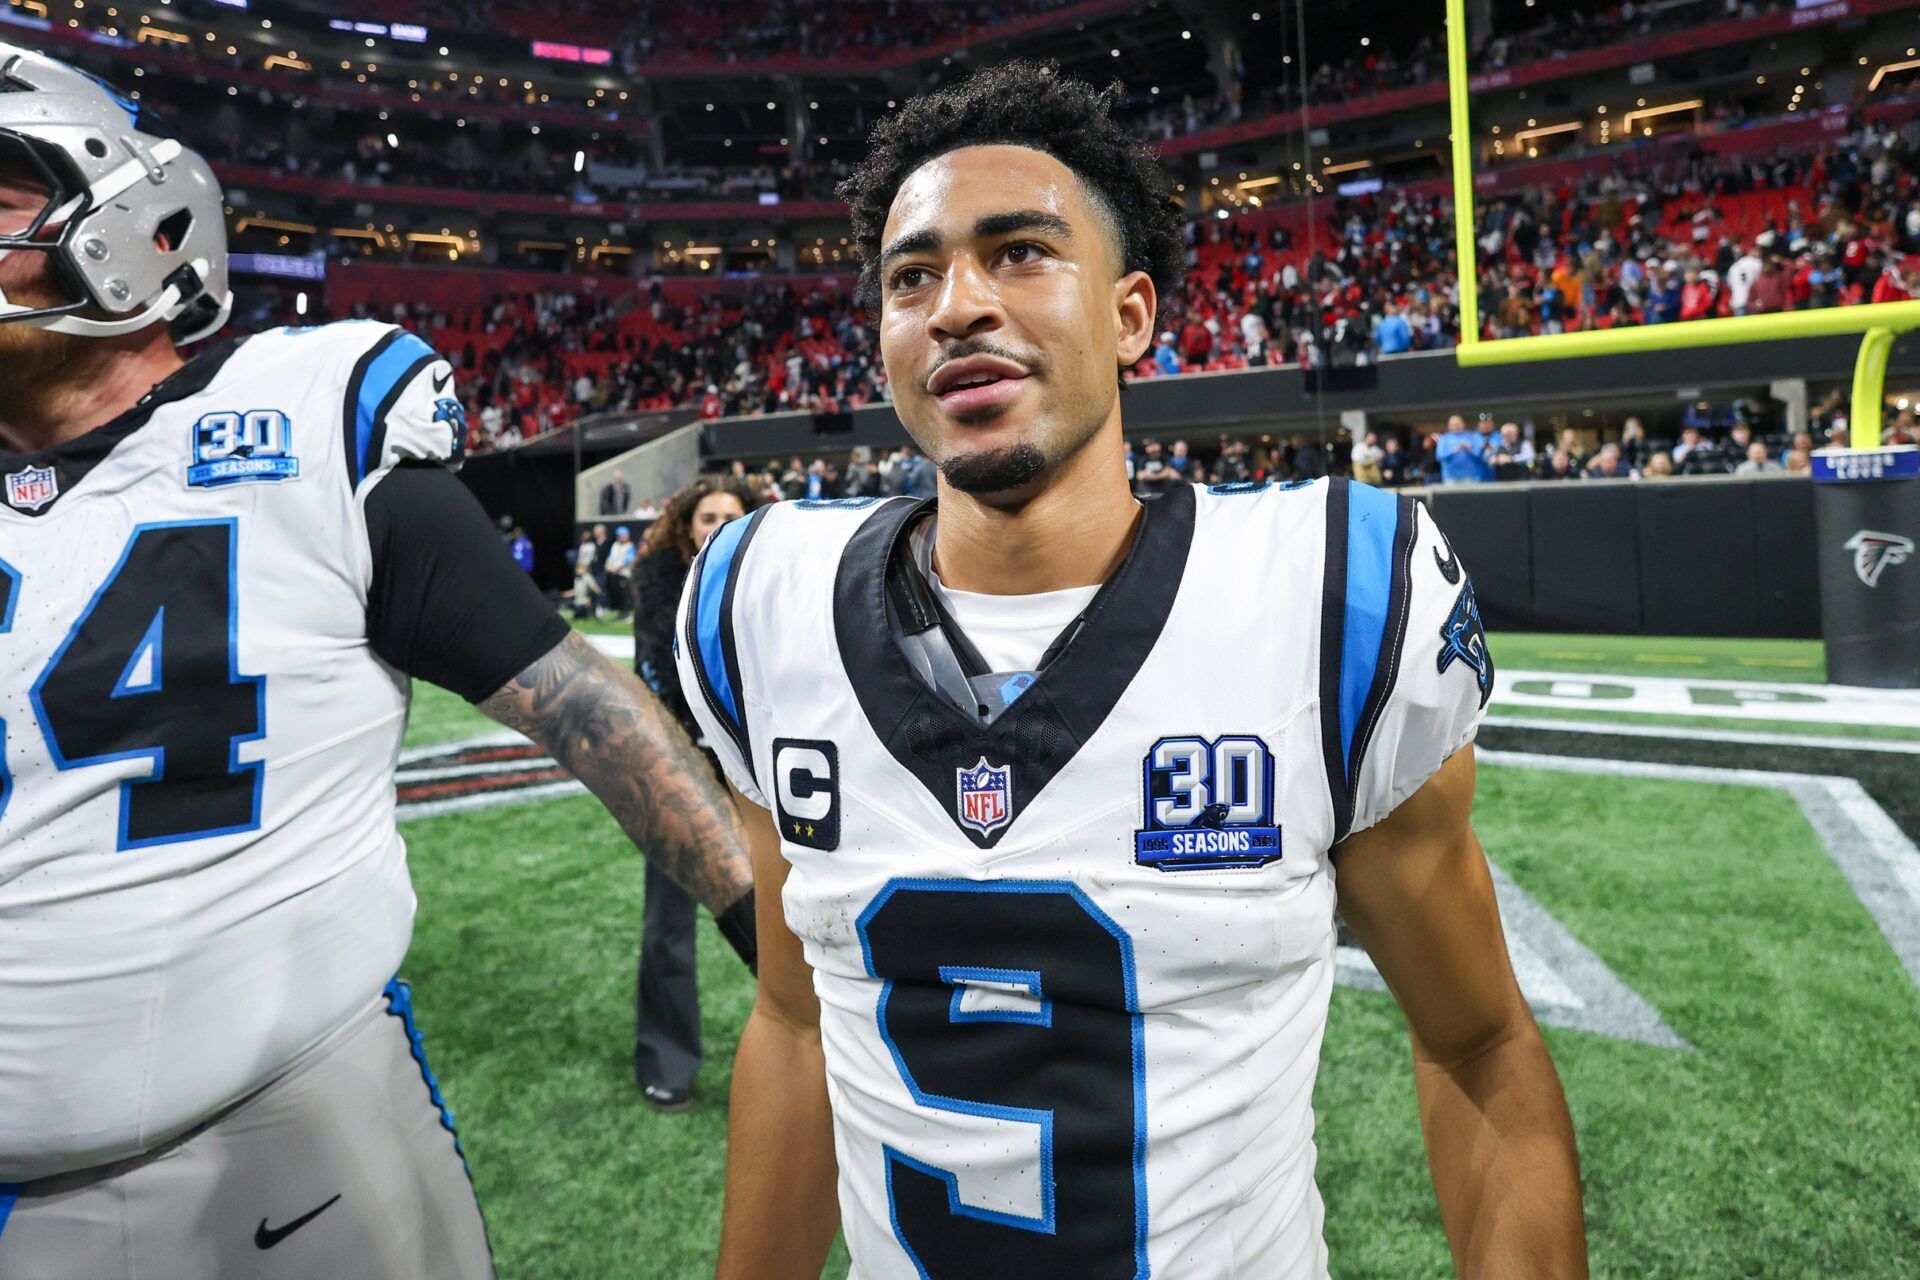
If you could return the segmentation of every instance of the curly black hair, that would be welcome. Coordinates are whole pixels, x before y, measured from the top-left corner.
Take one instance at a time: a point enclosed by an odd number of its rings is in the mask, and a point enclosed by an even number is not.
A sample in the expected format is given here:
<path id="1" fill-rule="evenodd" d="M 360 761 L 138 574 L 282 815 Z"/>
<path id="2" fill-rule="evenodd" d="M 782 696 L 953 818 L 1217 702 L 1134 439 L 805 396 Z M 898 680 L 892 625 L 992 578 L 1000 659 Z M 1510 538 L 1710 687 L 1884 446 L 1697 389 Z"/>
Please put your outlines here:
<path id="1" fill-rule="evenodd" d="M 836 194 L 851 205 L 855 250 L 862 265 L 858 294 L 872 323 L 880 318 L 878 266 L 885 224 L 898 189 L 925 162 L 964 146 L 1006 144 L 1030 147 L 1053 156 L 1073 171 L 1113 222 L 1121 243 L 1123 272 L 1146 271 L 1161 300 L 1169 298 L 1185 273 L 1180 216 L 1166 189 L 1166 180 L 1152 150 L 1120 129 L 1109 112 L 1125 91 L 1117 80 L 1103 89 L 1060 74 L 1055 64 L 1016 59 L 978 71 L 963 80 L 912 99 L 873 126 L 869 156 L 837 187 Z"/>

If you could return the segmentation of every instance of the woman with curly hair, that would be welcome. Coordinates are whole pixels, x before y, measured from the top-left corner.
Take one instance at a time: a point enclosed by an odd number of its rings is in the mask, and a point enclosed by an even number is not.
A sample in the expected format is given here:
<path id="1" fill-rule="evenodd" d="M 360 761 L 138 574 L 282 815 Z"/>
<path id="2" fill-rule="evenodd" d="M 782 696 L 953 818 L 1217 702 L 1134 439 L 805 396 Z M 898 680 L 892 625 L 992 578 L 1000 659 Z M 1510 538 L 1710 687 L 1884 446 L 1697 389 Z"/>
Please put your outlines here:
<path id="1" fill-rule="evenodd" d="M 635 1075 L 649 1104 L 663 1112 L 681 1112 L 692 1106 L 694 1081 L 702 1059 L 696 961 L 696 902 L 671 880 L 648 869 L 645 885 L 646 900 L 639 960 L 636 1005 Z M 675 494 L 643 538 L 632 572 L 636 671 L 675 714 L 697 742 L 702 734 L 684 699 L 671 651 L 674 613 L 692 560 L 715 531 L 761 504 L 746 484 L 728 477 L 702 477 Z"/>

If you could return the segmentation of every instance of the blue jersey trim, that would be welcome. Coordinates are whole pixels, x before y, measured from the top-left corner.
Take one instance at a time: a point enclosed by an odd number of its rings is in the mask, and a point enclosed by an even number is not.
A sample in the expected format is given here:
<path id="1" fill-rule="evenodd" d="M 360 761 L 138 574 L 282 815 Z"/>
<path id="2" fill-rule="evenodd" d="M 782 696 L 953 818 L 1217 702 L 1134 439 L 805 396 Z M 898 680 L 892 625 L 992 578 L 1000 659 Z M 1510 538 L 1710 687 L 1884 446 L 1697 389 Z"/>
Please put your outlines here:
<path id="1" fill-rule="evenodd" d="M 701 660 L 719 708 L 737 725 L 743 722 L 733 672 L 729 670 L 724 649 L 723 631 L 731 625 L 722 604 L 735 562 L 747 530 L 750 520 L 733 520 L 710 537 L 694 604 L 696 615 L 696 637 Z"/>
<path id="2" fill-rule="evenodd" d="M 16 1202 L 24 1187 L 22 1183 L 0 1183 L 0 1234 L 4 1234 L 5 1227 Z"/>
<path id="3" fill-rule="evenodd" d="M 384 990 L 388 1014 L 399 1018 L 408 1040 L 411 1054 L 419 1068 L 443 1127 L 453 1138 L 455 1150 L 465 1166 L 466 1158 L 456 1127 L 454 1115 L 444 1100 L 439 1085 L 426 1057 L 423 1038 L 414 1020 L 410 984 L 396 977 L 387 984 Z"/>
<path id="4" fill-rule="evenodd" d="M 361 375 L 355 400 L 354 482 L 357 487 L 379 460 L 370 456 L 377 429 L 384 415 L 383 410 L 401 389 L 416 364 L 432 362 L 438 358 L 432 347 L 414 334 L 401 330 L 381 349 Z"/>
<path id="5" fill-rule="evenodd" d="M 1378 669 L 1388 628 L 1396 536 L 1399 525 L 1399 505 L 1394 495 L 1361 483 L 1348 484 L 1345 610 L 1342 637 L 1339 702 L 1342 760 L 1348 762 L 1348 788 L 1358 783 L 1352 767 L 1354 740 Z"/>

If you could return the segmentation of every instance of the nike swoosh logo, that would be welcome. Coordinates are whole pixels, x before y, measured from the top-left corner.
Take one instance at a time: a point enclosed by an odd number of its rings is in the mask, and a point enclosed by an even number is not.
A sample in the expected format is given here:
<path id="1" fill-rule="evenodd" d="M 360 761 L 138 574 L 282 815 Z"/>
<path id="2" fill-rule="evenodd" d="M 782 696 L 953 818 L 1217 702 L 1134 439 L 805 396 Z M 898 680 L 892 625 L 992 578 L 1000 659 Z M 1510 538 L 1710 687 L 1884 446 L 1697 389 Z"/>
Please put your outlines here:
<path id="1" fill-rule="evenodd" d="M 1461 572 L 1457 557 L 1452 551 L 1450 544 L 1447 544 L 1447 558 L 1442 558 L 1439 546 L 1432 549 L 1438 570 L 1450 585 L 1459 583 Z"/>
<path id="2" fill-rule="evenodd" d="M 450 369 L 445 375 L 434 377 L 434 392 L 438 394 L 445 391 L 452 379 L 453 375 Z"/>
<path id="3" fill-rule="evenodd" d="M 269 1229 L 266 1218 L 262 1218 L 255 1232 L 254 1241 L 257 1248 L 264 1251 L 273 1248 L 287 1237 L 317 1217 L 342 1197 L 338 1193 L 332 1198 L 305 1214 L 278 1228 Z"/>

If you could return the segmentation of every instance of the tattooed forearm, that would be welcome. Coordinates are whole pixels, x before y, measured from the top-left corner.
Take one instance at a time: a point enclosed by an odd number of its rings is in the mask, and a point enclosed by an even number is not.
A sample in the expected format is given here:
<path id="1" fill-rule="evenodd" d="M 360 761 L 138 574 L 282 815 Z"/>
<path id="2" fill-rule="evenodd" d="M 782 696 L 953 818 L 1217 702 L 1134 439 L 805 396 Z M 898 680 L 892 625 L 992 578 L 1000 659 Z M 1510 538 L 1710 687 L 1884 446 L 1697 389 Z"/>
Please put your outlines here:
<path id="1" fill-rule="evenodd" d="M 709 765 L 678 724 L 635 677 L 622 671 L 575 632 L 482 703 L 479 709 L 501 723 L 528 735 L 599 798 L 645 855 L 717 916 L 751 888 L 751 864 L 743 826 Z"/>

